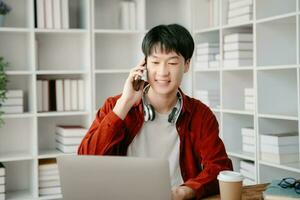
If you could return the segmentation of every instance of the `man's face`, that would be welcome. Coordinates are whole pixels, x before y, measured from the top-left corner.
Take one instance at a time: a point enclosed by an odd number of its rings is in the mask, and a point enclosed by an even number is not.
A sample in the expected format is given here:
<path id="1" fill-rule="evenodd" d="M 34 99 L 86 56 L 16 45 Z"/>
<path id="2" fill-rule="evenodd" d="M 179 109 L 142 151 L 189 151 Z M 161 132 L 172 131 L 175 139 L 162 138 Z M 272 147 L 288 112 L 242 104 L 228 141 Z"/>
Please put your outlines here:
<path id="1" fill-rule="evenodd" d="M 169 95 L 176 94 L 177 90 L 181 83 L 184 73 L 188 71 L 189 67 L 189 62 L 186 62 L 183 56 L 178 54 L 173 51 L 166 53 L 165 51 L 161 51 L 160 47 L 153 49 L 152 53 L 147 58 L 148 81 L 155 93 L 162 95 Z"/>

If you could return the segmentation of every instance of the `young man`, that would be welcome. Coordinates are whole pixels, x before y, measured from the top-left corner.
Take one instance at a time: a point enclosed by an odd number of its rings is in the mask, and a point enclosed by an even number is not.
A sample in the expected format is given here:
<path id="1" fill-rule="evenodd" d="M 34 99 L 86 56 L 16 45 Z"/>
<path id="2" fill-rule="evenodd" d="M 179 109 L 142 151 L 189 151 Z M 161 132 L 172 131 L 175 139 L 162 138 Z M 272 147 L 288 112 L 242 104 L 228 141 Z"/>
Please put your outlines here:
<path id="1" fill-rule="evenodd" d="M 144 38 L 142 48 L 146 60 L 141 61 L 138 66 L 132 69 L 125 83 L 122 94 L 117 96 L 108 98 L 102 107 L 98 112 L 94 121 L 78 150 L 78 154 L 107 155 L 117 155 L 159 158 L 169 160 L 173 200 L 196 199 L 213 194 L 218 193 L 218 183 L 216 177 L 221 170 L 232 170 L 232 164 L 226 153 L 224 146 L 219 136 L 218 122 L 210 109 L 198 100 L 188 97 L 179 89 L 184 73 L 188 72 L 192 55 L 194 50 L 194 41 L 189 32 L 182 26 L 176 24 L 160 25 L 151 29 Z M 133 87 L 133 81 L 143 74 L 144 69 L 148 74 L 148 84 L 142 87 L 137 92 Z"/>

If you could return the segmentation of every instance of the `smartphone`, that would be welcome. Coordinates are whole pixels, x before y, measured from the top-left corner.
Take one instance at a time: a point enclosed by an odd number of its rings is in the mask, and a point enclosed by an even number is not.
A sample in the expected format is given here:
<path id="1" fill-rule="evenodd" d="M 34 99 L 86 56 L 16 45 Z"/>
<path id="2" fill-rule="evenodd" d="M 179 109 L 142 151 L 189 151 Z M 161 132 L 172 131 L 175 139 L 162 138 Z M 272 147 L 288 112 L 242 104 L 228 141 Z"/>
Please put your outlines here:
<path id="1" fill-rule="evenodd" d="M 132 84 L 133 84 L 133 86 L 134 90 L 139 91 L 141 86 L 143 85 L 141 84 L 145 81 L 147 81 L 147 68 L 146 59 L 145 57 L 145 62 L 144 66 L 146 66 L 146 70 L 143 71 L 143 76 L 138 76 L 136 80 L 134 80 Z"/>

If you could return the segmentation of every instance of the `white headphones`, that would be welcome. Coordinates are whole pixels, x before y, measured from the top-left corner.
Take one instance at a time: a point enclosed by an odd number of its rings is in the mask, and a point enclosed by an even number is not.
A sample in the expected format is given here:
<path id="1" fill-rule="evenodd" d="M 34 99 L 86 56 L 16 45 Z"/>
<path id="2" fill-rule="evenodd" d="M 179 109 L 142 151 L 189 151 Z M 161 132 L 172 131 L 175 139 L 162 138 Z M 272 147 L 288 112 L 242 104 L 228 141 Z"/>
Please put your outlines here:
<path id="1" fill-rule="evenodd" d="M 150 121 L 148 120 L 153 121 L 155 118 L 155 111 L 154 107 L 150 104 L 147 103 L 146 100 L 145 94 L 147 93 L 150 85 L 147 85 L 144 89 L 143 95 L 142 98 L 143 107 L 144 119 L 145 122 Z M 168 117 L 168 122 L 174 124 L 176 124 L 178 118 L 179 118 L 182 108 L 182 96 L 180 92 L 178 90 L 177 95 L 178 99 L 176 104 L 174 108 L 172 110 Z"/>

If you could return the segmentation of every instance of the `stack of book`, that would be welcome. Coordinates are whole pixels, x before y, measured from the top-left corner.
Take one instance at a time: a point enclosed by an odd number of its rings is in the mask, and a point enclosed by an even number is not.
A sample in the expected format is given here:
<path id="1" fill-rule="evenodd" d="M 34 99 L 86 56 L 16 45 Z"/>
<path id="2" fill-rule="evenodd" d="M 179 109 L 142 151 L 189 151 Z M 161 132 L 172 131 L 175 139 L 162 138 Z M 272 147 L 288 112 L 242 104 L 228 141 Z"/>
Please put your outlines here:
<path id="1" fill-rule="evenodd" d="M 135 30 L 137 29 L 136 24 L 136 14 L 137 14 L 136 10 L 136 6 L 134 1 L 121 1 L 120 4 L 120 23 L 121 29 L 128 30 Z"/>
<path id="2" fill-rule="evenodd" d="M 58 29 L 68 29 L 69 27 L 69 0 L 35 0 L 36 8 L 36 19 L 37 17 L 36 26 L 37 28 Z"/>
<path id="3" fill-rule="evenodd" d="M 61 190 L 59 173 L 57 164 L 55 159 L 44 159 L 39 161 L 39 168 L 38 166 L 39 172 L 39 194 L 40 196 L 53 195 L 57 195 L 61 194 Z"/>
<path id="4" fill-rule="evenodd" d="M 5 200 L 5 182 L 6 184 L 5 178 L 6 174 L 6 170 L 3 164 L 1 162 L 0 164 L 0 200 Z"/>
<path id="5" fill-rule="evenodd" d="M 56 79 L 54 80 L 37 80 L 37 94 L 38 99 L 37 102 L 38 108 L 38 112 L 57 111 L 69 111 L 84 110 L 85 108 L 84 80 L 78 79 Z"/>
<path id="6" fill-rule="evenodd" d="M 7 114 L 22 113 L 23 113 L 24 109 L 23 102 L 23 91 L 21 90 L 9 90 L 6 92 L 6 96 L 7 98 L 1 105 L 1 106 L 0 110 Z"/>
<path id="7" fill-rule="evenodd" d="M 255 183 L 255 166 L 253 162 L 249 161 L 241 160 L 240 163 L 240 173 L 244 176 L 243 185 L 254 185 Z"/>
<path id="8" fill-rule="evenodd" d="M 246 88 L 244 89 L 245 103 L 245 110 L 251 111 L 255 110 L 255 105 L 254 90 L 253 88 Z"/>
<path id="9" fill-rule="evenodd" d="M 223 67 L 226 68 L 238 67 L 247 66 L 252 66 L 253 64 L 253 34 L 251 33 L 231 33 L 233 34 L 228 34 L 224 36 L 224 62 Z"/>
<path id="10" fill-rule="evenodd" d="M 229 0 L 228 20 L 228 24 L 234 24 L 247 22 L 251 20 L 252 20 L 253 7 L 253 3 L 252 0 Z"/>
<path id="11" fill-rule="evenodd" d="M 199 69 L 214 68 L 218 68 L 219 66 L 219 60 L 220 56 L 219 51 L 219 44 L 217 43 L 200 43 L 196 45 L 196 55 L 195 68 L 196 70 Z"/>
<path id="12" fill-rule="evenodd" d="M 253 127 L 245 127 L 241 129 L 242 139 L 242 151 L 248 153 L 255 153 L 255 133 Z"/>
<path id="13" fill-rule="evenodd" d="M 196 91 L 195 92 L 195 98 L 200 100 L 205 104 L 208 106 L 216 108 L 218 108 L 220 104 L 220 95 L 219 90 L 198 90 Z"/>
<path id="14" fill-rule="evenodd" d="M 56 148 L 60 151 L 64 153 L 76 153 L 79 146 L 83 138 L 87 132 L 88 130 L 81 126 L 57 126 L 56 129 L 56 138 L 55 136 L 56 142 Z"/>
<path id="15" fill-rule="evenodd" d="M 274 163 L 279 164 L 293 163 L 298 161 L 299 159 L 299 137 L 297 132 L 287 132 L 285 133 L 277 133 L 261 134 L 260 137 L 260 143 L 261 160 Z"/>

